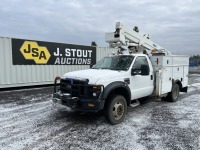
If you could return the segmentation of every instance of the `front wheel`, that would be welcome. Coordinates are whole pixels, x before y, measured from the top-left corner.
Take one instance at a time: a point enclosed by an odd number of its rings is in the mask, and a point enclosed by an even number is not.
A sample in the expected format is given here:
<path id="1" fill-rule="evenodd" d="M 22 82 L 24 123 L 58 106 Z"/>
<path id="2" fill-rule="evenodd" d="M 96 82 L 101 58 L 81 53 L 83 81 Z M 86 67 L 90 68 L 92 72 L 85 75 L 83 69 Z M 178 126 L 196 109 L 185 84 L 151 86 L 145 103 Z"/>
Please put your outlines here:
<path id="1" fill-rule="evenodd" d="M 109 101 L 106 107 L 105 114 L 105 118 L 106 116 L 107 121 L 114 125 L 121 123 L 124 120 L 127 109 L 127 104 L 126 100 L 123 96 L 119 95 L 114 95 Z"/>
<path id="2" fill-rule="evenodd" d="M 172 90 L 167 96 L 167 100 L 171 101 L 172 102 L 176 102 L 178 100 L 179 96 L 180 89 L 178 84 L 175 84 L 172 89 Z"/>

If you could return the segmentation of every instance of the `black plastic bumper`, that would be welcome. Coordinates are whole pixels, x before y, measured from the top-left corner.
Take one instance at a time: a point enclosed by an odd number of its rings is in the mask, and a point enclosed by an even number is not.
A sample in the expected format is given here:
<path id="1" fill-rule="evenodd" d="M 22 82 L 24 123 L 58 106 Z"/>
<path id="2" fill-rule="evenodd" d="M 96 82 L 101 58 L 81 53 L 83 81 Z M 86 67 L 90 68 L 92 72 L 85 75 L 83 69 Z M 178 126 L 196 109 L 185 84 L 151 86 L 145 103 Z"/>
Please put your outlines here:
<path id="1" fill-rule="evenodd" d="M 81 99 L 77 97 L 71 97 L 70 94 L 66 93 L 62 93 L 59 91 L 55 93 L 54 92 L 53 98 L 54 99 L 52 99 L 54 103 L 58 103 L 66 106 L 79 111 L 92 111 L 96 112 L 103 109 L 104 107 L 105 100 L 99 99 Z"/>

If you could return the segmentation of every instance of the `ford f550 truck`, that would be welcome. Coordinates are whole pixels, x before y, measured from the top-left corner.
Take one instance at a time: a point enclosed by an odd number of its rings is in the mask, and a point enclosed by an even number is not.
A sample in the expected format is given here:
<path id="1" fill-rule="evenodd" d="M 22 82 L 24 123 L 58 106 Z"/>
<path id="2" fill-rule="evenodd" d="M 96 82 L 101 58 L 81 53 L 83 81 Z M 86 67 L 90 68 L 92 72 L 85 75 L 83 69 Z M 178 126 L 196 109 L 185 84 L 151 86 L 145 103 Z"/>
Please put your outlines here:
<path id="1" fill-rule="evenodd" d="M 108 42 L 110 47 L 114 47 L 118 49 L 118 52 L 105 57 L 90 69 L 71 72 L 65 74 L 61 77 L 56 77 L 54 87 L 53 102 L 58 103 L 79 111 L 89 111 L 96 112 L 102 110 L 104 110 L 107 121 L 114 125 L 120 123 L 124 120 L 127 109 L 128 106 L 135 107 L 139 105 L 138 99 L 149 96 L 153 96 L 157 98 L 164 98 L 174 102 L 178 100 L 179 96 L 179 92 L 187 92 L 188 82 L 188 72 L 189 56 L 174 55 L 168 51 L 151 41 L 148 34 L 141 35 L 137 27 L 132 30 L 123 26 L 119 21 L 116 25 L 116 31 L 111 33 L 106 33 L 106 42 Z M 128 48 L 126 52 L 121 46 L 127 46 Z"/>

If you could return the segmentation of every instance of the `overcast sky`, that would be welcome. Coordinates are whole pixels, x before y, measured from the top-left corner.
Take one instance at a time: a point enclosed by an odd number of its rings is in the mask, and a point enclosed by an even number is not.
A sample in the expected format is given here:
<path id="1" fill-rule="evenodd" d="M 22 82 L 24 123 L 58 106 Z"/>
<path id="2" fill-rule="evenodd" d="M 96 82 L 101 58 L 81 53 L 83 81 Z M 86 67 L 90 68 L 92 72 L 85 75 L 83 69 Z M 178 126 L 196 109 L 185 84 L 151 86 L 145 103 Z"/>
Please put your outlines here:
<path id="1" fill-rule="evenodd" d="M 11 37 L 35 40 L 58 42 L 73 44 L 90 45 L 92 41 L 96 41 L 98 46 L 107 46 L 105 39 L 105 32 L 113 32 L 115 29 L 115 23 L 119 21 L 128 27 L 133 27 L 137 25 L 142 33 L 149 33 L 151 40 L 163 47 L 177 54 L 182 54 L 193 55 L 200 54 L 200 0 L 170 0 L 166 1 L 156 0 L 100 0 L 31 0 L 0 0 L 0 37 Z"/>

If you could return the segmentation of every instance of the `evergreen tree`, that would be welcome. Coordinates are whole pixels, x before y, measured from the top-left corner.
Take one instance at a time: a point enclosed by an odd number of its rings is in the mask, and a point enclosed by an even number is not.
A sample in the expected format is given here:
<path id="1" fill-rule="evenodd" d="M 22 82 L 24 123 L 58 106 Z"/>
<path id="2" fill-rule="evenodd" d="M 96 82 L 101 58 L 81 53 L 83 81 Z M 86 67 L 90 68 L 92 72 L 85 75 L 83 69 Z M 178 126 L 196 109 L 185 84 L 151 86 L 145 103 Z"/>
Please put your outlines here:
<path id="1" fill-rule="evenodd" d="M 196 66 L 200 65 L 200 55 L 194 55 L 189 58 L 189 59 L 191 66 Z"/>

